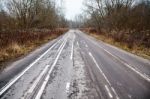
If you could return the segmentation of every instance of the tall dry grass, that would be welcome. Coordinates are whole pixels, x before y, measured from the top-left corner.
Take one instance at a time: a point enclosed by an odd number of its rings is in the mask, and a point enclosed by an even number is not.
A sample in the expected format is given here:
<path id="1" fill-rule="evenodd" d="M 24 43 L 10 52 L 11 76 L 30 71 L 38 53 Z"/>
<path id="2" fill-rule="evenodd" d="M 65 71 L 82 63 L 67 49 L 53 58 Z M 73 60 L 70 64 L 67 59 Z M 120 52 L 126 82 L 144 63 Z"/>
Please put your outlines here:
<path id="1" fill-rule="evenodd" d="M 86 28 L 84 29 L 80 29 L 83 31 L 94 37 L 95 37 L 95 38 L 110 44 L 113 45 L 114 45 L 125 50 L 130 52 L 139 56 L 141 56 L 145 58 L 150 59 L 150 44 L 149 46 L 150 42 L 150 35 L 144 36 L 143 37 L 144 33 L 140 36 L 143 36 L 142 41 L 139 36 L 133 35 L 129 36 L 131 35 L 127 33 L 124 34 L 126 35 L 121 35 L 117 34 L 119 35 L 116 34 L 116 35 L 109 33 L 109 35 L 106 35 L 106 33 L 100 33 L 95 30 L 95 29 L 92 28 L 88 29 L 90 28 Z M 147 32 L 149 32 L 148 30 Z"/>
<path id="2" fill-rule="evenodd" d="M 49 41 L 50 40 L 51 40 L 61 35 L 69 29 L 62 29 L 48 30 L 44 29 L 40 30 L 39 29 L 35 29 L 33 30 L 23 30 L 7 31 L 1 31 L 0 34 L 0 68 L 3 68 L 3 63 L 4 63 L 9 60 L 13 59 L 22 55 L 24 55 L 28 53 L 34 49 L 38 46 Z"/>
<path id="3" fill-rule="evenodd" d="M 145 58 L 150 59 L 150 48 L 148 48 L 142 45 L 138 45 L 134 43 L 131 45 L 130 44 L 130 43 L 123 42 L 117 41 L 112 37 L 104 35 L 93 34 L 89 34 L 92 36 L 98 39 L 103 41 L 112 45 L 114 45 L 127 51 L 137 55 Z"/>

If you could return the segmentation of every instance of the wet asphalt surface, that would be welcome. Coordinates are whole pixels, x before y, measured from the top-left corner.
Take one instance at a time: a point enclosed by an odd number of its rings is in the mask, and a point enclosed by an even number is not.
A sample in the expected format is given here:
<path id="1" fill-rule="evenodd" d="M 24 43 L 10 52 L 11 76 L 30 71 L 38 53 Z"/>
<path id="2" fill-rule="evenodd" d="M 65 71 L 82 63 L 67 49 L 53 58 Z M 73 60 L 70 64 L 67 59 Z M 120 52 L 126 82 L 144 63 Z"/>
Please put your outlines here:
<path id="1" fill-rule="evenodd" d="M 0 88 L 1 86 L 0 97 L 2 99 L 150 99 L 150 61 L 137 56 L 130 53 L 122 50 L 113 46 L 97 40 L 78 30 L 70 30 L 62 36 L 44 45 L 43 46 L 17 61 L 11 64 L 0 74 Z"/>

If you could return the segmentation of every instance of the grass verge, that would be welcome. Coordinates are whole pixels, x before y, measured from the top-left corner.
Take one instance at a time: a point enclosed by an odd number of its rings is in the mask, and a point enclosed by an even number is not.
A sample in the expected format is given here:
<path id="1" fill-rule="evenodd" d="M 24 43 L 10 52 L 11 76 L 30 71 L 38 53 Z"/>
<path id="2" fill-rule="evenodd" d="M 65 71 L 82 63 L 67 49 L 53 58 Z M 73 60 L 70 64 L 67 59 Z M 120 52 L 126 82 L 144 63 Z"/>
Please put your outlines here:
<path id="1" fill-rule="evenodd" d="M 100 34 L 93 33 L 89 33 L 89 35 L 97 39 L 107 43 L 115 46 L 120 48 L 129 52 L 137 55 L 150 60 L 150 49 L 148 48 L 142 47 L 144 46 L 140 46 L 134 45 L 131 49 L 127 43 L 119 42 L 115 41 L 112 37 L 110 37 Z"/>
<path id="2" fill-rule="evenodd" d="M 0 35 L 0 69 L 1 71 L 4 67 L 5 68 L 7 62 L 8 62 L 24 55 L 26 55 L 30 52 L 34 50 L 39 46 L 41 46 L 41 45 L 46 43 L 51 40 L 56 38 L 61 35 L 67 31 L 67 29 L 58 29 L 56 30 L 33 30 L 21 31 L 5 32 L 1 32 Z"/>

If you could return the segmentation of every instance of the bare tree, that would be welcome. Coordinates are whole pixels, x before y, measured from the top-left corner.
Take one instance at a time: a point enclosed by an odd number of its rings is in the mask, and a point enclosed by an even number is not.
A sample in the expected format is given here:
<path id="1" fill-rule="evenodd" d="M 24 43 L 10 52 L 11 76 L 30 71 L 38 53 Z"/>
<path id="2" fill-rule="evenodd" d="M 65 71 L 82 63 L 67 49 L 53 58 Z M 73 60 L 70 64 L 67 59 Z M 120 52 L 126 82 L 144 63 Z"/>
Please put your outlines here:
<path id="1" fill-rule="evenodd" d="M 85 11 L 87 15 L 90 15 L 90 19 L 87 19 L 88 23 L 93 25 L 91 25 L 91 26 L 98 29 L 99 31 L 103 30 L 104 33 L 112 37 L 119 41 L 122 41 L 130 43 L 134 41 L 143 44 L 145 44 L 147 47 L 149 43 L 150 45 L 148 38 L 150 34 L 150 11 L 150 1 L 148 0 L 139 0 L 139 2 L 138 2 L 135 0 L 87 0 L 85 2 Z M 92 23 L 89 23 L 90 22 Z M 138 41 L 139 40 L 141 41 Z"/>
<path id="2" fill-rule="evenodd" d="M 60 9 L 60 4 L 59 7 L 56 5 L 56 1 L 54 0 L 7 0 L 5 6 L 6 7 L 5 10 L 2 6 L 3 11 L 11 18 L 10 21 L 14 20 L 15 22 L 13 24 L 16 28 L 20 29 L 37 28 L 49 28 L 53 29 L 59 26 L 61 26 L 64 24 L 60 23 L 63 21 L 64 23 L 65 19 L 63 13 L 62 15 L 63 11 L 61 10 Z M 10 25 L 9 27 L 11 27 Z"/>

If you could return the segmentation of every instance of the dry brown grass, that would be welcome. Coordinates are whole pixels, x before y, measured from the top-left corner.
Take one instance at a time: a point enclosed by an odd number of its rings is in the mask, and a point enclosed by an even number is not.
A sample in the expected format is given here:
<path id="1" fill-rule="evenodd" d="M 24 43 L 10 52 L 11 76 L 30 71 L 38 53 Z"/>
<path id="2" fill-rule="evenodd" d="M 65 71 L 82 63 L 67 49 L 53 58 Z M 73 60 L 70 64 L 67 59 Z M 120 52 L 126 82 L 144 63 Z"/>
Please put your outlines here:
<path id="1" fill-rule="evenodd" d="M 27 54 L 39 46 L 49 41 L 50 40 L 54 39 L 61 35 L 68 30 L 66 29 L 58 29 L 56 30 L 52 30 L 54 31 L 48 30 L 38 30 L 29 32 L 31 31 L 27 30 L 29 31 L 23 31 L 7 32 L 1 32 L 0 35 L 0 68 L 3 68 L 3 65 L 5 62 L 10 60 Z"/>
<path id="2" fill-rule="evenodd" d="M 114 45 L 127 51 L 137 55 L 145 58 L 150 59 L 150 49 L 148 48 L 143 47 L 145 46 L 137 46 L 135 43 L 131 49 L 127 43 L 119 42 L 115 41 L 113 38 L 105 36 L 106 35 L 101 35 L 94 33 L 90 33 L 88 34 L 95 38 L 99 40 L 103 41 L 112 45 Z"/>

